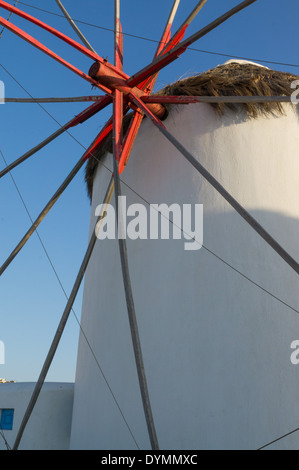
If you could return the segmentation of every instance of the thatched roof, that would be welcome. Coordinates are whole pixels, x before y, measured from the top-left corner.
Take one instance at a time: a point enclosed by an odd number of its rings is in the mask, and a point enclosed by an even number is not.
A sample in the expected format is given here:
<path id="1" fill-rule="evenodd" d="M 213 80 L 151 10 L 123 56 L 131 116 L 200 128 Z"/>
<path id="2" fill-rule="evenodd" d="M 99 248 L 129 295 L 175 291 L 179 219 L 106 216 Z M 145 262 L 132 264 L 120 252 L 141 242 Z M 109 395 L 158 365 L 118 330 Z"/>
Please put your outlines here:
<path id="1" fill-rule="evenodd" d="M 208 71 L 176 82 L 167 86 L 155 94 L 163 95 L 216 96 L 290 96 L 294 90 L 290 86 L 293 81 L 299 79 L 299 77 L 289 73 L 272 70 L 253 63 L 242 61 L 228 61 L 228 62 Z M 224 103 L 210 104 L 218 115 L 221 115 L 229 110 L 236 112 L 245 112 L 248 118 L 256 118 L 261 115 L 270 115 L 283 113 L 282 103 L 272 102 L 270 103 L 252 103 L 236 104 Z M 109 135 L 103 143 L 94 156 L 89 158 L 86 169 L 85 179 L 87 184 L 88 193 L 91 198 L 93 180 L 98 163 L 107 151 L 112 153 L 112 139 Z M 130 115 L 127 115 L 124 123 L 124 127 L 128 126 Z M 168 105 L 169 108 L 175 105 Z"/>

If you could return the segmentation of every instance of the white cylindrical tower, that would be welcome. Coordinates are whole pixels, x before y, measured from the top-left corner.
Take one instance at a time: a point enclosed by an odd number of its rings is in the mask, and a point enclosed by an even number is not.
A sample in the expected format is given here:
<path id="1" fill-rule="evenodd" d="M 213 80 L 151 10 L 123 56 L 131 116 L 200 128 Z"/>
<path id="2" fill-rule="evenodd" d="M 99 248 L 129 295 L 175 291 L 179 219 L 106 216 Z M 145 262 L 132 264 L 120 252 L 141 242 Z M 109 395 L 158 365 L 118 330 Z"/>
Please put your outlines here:
<path id="1" fill-rule="evenodd" d="M 196 204 L 203 204 L 203 246 L 199 249 L 185 249 L 191 242 L 182 235 L 181 239 L 164 239 L 150 239 L 150 219 L 147 228 L 148 239 L 127 239 L 129 264 L 138 324 L 154 420 L 161 449 L 256 449 L 299 427 L 299 365 L 291 363 L 291 344 L 299 338 L 299 317 L 298 276 L 220 196 L 148 120 L 144 120 L 126 169 L 122 175 L 122 189 L 128 207 L 137 203 L 143 205 L 149 217 L 151 204 L 178 204 L 181 209 L 188 204 L 192 211 Z M 251 119 L 244 109 L 226 110 L 220 116 L 209 103 L 172 107 L 164 125 L 201 163 L 272 235 L 295 259 L 299 261 L 299 157 L 299 124 L 296 106 L 284 105 L 285 114 L 261 115 Z M 71 449 L 149 449 L 150 445 L 141 401 L 127 313 L 117 239 L 98 240 L 86 274 L 82 314 L 82 331 L 79 343 L 71 442 Z M 96 207 L 102 203 L 112 173 L 99 164 L 93 182 L 90 231 L 94 229 Z M 269 448 L 298 448 L 299 433 L 278 441 Z M 112 155 L 107 153 L 103 161 L 112 170 Z M 251 81 L 255 81 L 256 67 L 252 66 Z M 134 219 L 131 213 L 127 218 L 127 223 Z"/>

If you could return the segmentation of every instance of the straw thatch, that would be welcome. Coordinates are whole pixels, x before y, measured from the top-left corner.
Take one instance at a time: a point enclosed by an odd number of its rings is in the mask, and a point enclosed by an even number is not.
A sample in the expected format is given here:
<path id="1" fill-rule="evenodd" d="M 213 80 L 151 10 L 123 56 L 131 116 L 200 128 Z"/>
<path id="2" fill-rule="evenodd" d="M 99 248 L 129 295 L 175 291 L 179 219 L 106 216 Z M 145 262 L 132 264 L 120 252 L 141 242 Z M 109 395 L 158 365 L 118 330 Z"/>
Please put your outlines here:
<path id="1" fill-rule="evenodd" d="M 290 86 L 293 81 L 299 79 L 299 76 L 284 72 L 276 71 L 248 62 L 235 62 L 229 61 L 229 62 L 201 74 L 190 77 L 176 82 L 167 86 L 155 94 L 167 96 L 170 95 L 207 96 L 290 96 L 294 90 Z M 229 110 L 235 112 L 245 112 L 248 118 L 256 118 L 261 115 L 275 115 L 283 113 L 283 107 L 281 103 L 275 102 L 269 103 L 250 103 L 238 104 L 224 103 L 210 104 L 218 115 L 221 115 Z M 85 179 L 87 184 L 88 193 L 91 198 L 93 180 L 98 163 L 107 151 L 112 153 L 112 141 L 111 136 L 108 136 L 103 143 L 94 156 L 89 159 L 86 169 Z M 130 116 L 126 116 L 124 124 L 125 128 L 128 127 Z M 175 105 L 168 105 L 170 107 Z"/>

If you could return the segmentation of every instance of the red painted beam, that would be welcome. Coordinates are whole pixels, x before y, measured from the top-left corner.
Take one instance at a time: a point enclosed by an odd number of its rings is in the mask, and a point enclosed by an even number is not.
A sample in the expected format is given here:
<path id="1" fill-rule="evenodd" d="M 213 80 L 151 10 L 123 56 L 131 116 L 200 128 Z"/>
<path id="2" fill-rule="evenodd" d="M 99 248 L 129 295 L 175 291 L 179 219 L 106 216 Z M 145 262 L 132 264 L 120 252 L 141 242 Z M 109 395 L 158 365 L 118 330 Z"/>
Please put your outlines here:
<path id="1" fill-rule="evenodd" d="M 88 75 L 83 72 L 68 62 L 63 59 L 58 55 L 48 48 L 31 36 L 10 22 L 1 17 L 0 18 L 0 22 L 3 26 L 29 43 L 51 57 L 55 60 L 93 85 L 99 88 L 107 94 L 111 94 L 111 89 L 105 86 L 94 80 Z"/>
<path id="2" fill-rule="evenodd" d="M 126 97 L 131 93 L 139 97 L 144 95 L 144 91 L 136 87 L 132 88 L 127 85 L 127 81 L 121 78 L 116 74 L 104 65 L 96 62 L 90 67 L 89 73 L 90 77 L 98 82 L 111 89 L 120 91 Z M 149 106 L 152 112 L 162 119 L 166 112 L 164 106 L 160 104 L 150 104 Z"/>
<path id="3" fill-rule="evenodd" d="M 117 169 L 119 175 L 119 164 L 121 156 L 122 151 L 123 131 L 123 114 L 124 98 L 122 90 L 114 89 L 113 112 L 113 151 L 114 157 L 117 162 Z M 121 71 L 123 70 L 123 40 L 121 24 L 120 19 L 120 0 L 115 0 L 115 11 L 114 34 L 114 63 L 118 70 Z"/>
<path id="4" fill-rule="evenodd" d="M 84 161 L 91 157 L 92 157 L 96 156 L 94 155 L 96 151 L 102 143 L 105 138 L 111 133 L 113 126 L 113 120 L 112 116 L 103 128 L 102 128 L 100 132 L 83 156 Z"/>
<path id="5" fill-rule="evenodd" d="M 175 34 L 169 43 L 163 49 L 163 53 L 166 53 L 170 51 L 174 47 L 181 42 L 185 35 L 187 29 L 198 14 L 207 1 L 208 0 L 199 0 L 198 4 L 197 4 L 193 10 L 181 26 Z"/>
<path id="6" fill-rule="evenodd" d="M 143 119 L 143 113 L 136 111 L 132 119 L 123 142 L 123 146 L 121 155 L 119 163 L 119 174 L 122 173 L 128 161 L 130 154 L 141 124 Z M 166 26 L 157 49 L 154 57 L 157 57 L 165 46 L 170 40 L 171 36 L 171 29 L 175 15 L 179 6 L 180 0 L 175 0 Z M 146 79 L 143 83 L 139 84 L 139 88 L 150 95 L 154 87 L 158 73 L 154 77 L 150 77 Z M 113 117 L 108 122 L 103 130 L 105 138 L 112 130 Z"/>
<path id="7" fill-rule="evenodd" d="M 143 115 L 138 112 L 135 112 L 123 142 L 122 152 L 119 163 L 119 174 L 122 173 L 127 163 L 139 129 L 143 118 Z"/>
<path id="8" fill-rule="evenodd" d="M 147 96 L 149 95 L 145 95 L 140 97 L 141 100 L 145 103 L 151 103 L 172 104 L 184 104 L 197 103 L 202 101 L 200 96 L 181 96 L 183 95 L 177 96 L 170 95 L 168 96 L 159 96 L 155 95 Z"/>
<path id="9" fill-rule="evenodd" d="M 65 129 L 68 129 L 84 122 L 101 110 L 103 109 L 111 103 L 112 103 L 112 98 L 109 96 L 105 96 L 98 100 L 86 109 L 80 113 L 74 118 L 65 125 Z"/>
<path id="10" fill-rule="evenodd" d="M 223 23 L 235 14 L 252 4 L 258 0 L 246 0 L 230 10 L 188 38 L 180 44 L 176 46 L 170 51 L 161 55 L 150 64 L 137 73 L 130 77 L 127 81 L 127 85 L 132 88 L 133 88 L 150 76 L 151 76 L 178 58 L 181 54 L 185 52 L 188 47 L 205 35 Z"/>
<path id="11" fill-rule="evenodd" d="M 123 133 L 122 135 L 123 115 L 123 94 L 119 91 L 115 89 L 114 96 L 114 102 L 113 125 L 113 150 L 114 156 L 119 164 L 121 156 L 122 150 L 122 141 Z"/>
<path id="12" fill-rule="evenodd" d="M 90 58 L 104 64 L 116 73 L 123 78 L 128 79 L 129 76 L 107 61 L 100 56 L 74 40 L 52 27 L 32 16 L 13 6 L 2 0 L 0 0 L 0 7 L 1 7 L 7 10 L 40 27 L 45 30 L 54 35 Z"/>

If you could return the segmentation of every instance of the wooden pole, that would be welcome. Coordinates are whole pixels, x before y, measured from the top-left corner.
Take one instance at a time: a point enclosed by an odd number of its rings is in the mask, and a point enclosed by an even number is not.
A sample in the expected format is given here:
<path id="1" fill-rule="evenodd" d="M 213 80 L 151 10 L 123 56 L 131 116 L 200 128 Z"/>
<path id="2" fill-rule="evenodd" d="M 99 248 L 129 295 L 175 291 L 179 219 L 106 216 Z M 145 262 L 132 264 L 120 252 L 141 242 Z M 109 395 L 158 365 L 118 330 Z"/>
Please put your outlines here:
<path id="1" fill-rule="evenodd" d="M 127 85 L 132 88 L 150 76 L 154 74 L 175 60 L 191 45 L 198 40 L 223 23 L 231 17 L 245 8 L 252 4 L 258 0 L 246 0 L 230 10 L 216 19 L 212 22 L 173 48 L 165 54 L 161 54 L 150 64 L 132 76 L 127 81 Z"/>
<path id="2" fill-rule="evenodd" d="M 156 57 L 162 52 L 166 45 L 166 43 L 168 44 L 170 39 L 171 29 L 173 22 L 179 6 L 180 2 L 180 0 L 174 0 L 174 2 L 169 16 L 167 22 L 156 51 L 155 56 Z"/>
<path id="3" fill-rule="evenodd" d="M 0 268 L 0 276 L 1 276 L 32 235 L 50 210 L 54 205 L 64 191 L 81 168 L 85 161 L 82 157 L 71 171 L 67 177 L 49 201 L 23 237 Z"/>
<path id="4" fill-rule="evenodd" d="M 86 47 L 93 52 L 96 53 L 96 52 L 92 46 L 90 44 L 82 33 L 69 14 L 63 5 L 60 0 L 56 0 L 56 2 L 59 7 L 68 21 L 75 32 L 81 40 Z"/>
<path id="5" fill-rule="evenodd" d="M 148 96 L 146 95 L 141 97 L 141 100 L 145 103 L 177 104 L 205 103 L 238 103 L 242 104 L 251 103 L 273 103 L 277 102 L 286 103 L 292 103 L 291 96 L 186 96 L 182 95 L 176 96 L 166 96 L 154 95 Z"/>
<path id="6" fill-rule="evenodd" d="M 72 127 L 73 127 L 84 122 L 101 110 L 105 108 L 110 102 L 110 97 L 102 97 L 102 99 L 93 104 L 73 118 L 59 129 L 52 134 L 39 144 L 33 148 L 28 151 L 20 157 L 10 164 L 3 170 L 0 173 L 0 179 L 6 174 L 14 168 L 36 153 L 60 135 L 65 132 Z"/>
<path id="7" fill-rule="evenodd" d="M 67 97 L 54 97 L 32 98 L 0 98 L 0 103 L 55 103 L 78 102 L 100 101 L 104 98 L 102 96 L 98 96 L 94 95 L 95 96 L 89 96 Z"/>
<path id="8" fill-rule="evenodd" d="M 165 53 L 170 50 L 177 44 L 182 40 L 185 34 L 186 30 L 191 23 L 196 17 L 207 1 L 208 0 L 200 0 L 193 10 L 184 22 L 176 32 L 173 36 L 173 38 L 171 39 L 167 45 L 165 45 L 161 53 L 161 54 Z"/>
<path id="9" fill-rule="evenodd" d="M 0 179 L 4 176 L 14 168 L 36 153 L 60 135 L 66 131 L 66 128 L 63 126 L 48 137 L 42 142 L 30 150 L 10 164 L 4 169 L 0 172 Z"/>

